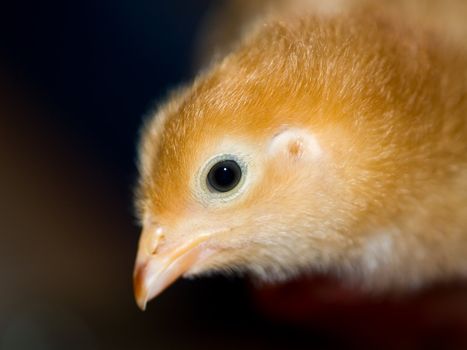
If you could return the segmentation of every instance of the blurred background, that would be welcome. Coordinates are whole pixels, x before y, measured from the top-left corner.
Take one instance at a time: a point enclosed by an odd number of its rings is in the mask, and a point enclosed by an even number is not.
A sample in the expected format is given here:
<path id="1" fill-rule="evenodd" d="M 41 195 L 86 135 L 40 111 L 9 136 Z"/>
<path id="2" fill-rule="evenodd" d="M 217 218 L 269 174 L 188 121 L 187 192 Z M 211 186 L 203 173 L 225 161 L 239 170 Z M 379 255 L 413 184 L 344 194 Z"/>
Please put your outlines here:
<path id="1" fill-rule="evenodd" d="M 365 296 L 321 277 L 293 281 L 285 285 L 256 287 L 248 280 L 216 278 L 179 281 L 151 304 L 143 314 L 133 301 L 131 277 L 139 232 L 132 213 L 132 189 L 136 179 L 135 159 L 138 129 L 143 117 L 168 91 L 192 76 L 193 56 L 197 35 L 207 14 L 219 4 L 219 0 L 174 0 L 168 1 L 84 0 L 76 1 L 2 1 L 0 12 L 0 349 L 341 349 L 377 348 L 382 349 L 467 349 L 467 285 L 434 286 L 423 292 L 403 297 Z"/>

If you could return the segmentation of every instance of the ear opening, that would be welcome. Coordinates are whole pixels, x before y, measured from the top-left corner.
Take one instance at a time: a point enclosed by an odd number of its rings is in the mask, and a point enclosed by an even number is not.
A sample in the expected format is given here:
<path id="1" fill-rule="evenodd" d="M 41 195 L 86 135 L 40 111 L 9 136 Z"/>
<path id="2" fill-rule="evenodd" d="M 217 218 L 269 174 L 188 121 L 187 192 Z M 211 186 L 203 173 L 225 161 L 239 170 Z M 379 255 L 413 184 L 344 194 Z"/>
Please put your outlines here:
<path id="1" fill-rule="evenodd" d="M 281 154 L 292 160 L 309 159 L 315 159 L 320 157 L 323 153 L 320 145 L 316 137 L 310 131 L 299 128 L 284 128 L 272 137 L 269 147 L 269 154 L 273 156 Z"/>

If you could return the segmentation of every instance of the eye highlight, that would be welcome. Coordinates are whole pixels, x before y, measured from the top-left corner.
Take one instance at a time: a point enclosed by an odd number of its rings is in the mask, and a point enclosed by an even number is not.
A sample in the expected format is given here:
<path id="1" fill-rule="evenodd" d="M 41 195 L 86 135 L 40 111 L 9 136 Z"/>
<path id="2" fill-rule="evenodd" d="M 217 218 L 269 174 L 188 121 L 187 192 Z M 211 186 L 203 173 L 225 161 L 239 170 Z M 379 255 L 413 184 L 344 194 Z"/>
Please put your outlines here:
<path id="1" fill-rule="evenodd" d="M 241 168 L 237 162 L 233 160 L 227 159 L 226 160 L 222 160 L 214 164 L 209 171 L 207 178 L 207 184 L 210 189 L 214 191 L 223 193 L 228 192 L 234 189 L 239 183 L 242 177 L 242 172 Z"/>

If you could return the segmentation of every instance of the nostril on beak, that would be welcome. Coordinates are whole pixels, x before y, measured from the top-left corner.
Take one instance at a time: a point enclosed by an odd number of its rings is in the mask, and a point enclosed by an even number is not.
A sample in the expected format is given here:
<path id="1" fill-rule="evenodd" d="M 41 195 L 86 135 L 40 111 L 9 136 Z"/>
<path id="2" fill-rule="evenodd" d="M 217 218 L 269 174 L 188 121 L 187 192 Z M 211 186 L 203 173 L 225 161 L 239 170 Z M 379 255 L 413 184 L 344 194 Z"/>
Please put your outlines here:
<path id="1" fill-rule="evenodd" d="M 151 246 L 150 250 L 150 254 L 152 255 L 156 255 L 159 247 L 160 247 L 161 244 L 165 237 L 163 232 L 163 228 L 162 227 L 158 227 L 155 231 Z"/>

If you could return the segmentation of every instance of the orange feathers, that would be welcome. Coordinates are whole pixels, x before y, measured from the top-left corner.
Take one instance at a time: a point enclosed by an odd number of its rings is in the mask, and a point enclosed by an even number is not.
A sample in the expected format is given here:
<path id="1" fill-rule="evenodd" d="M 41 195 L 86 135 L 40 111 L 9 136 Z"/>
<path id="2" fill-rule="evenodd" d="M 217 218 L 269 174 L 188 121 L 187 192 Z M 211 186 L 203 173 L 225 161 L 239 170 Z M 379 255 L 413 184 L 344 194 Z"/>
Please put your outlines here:
<path id="1" fill-rule="evenodd" d="M 221 271 L 248 271 L 268 280 L 285 278 L 309 270 L 329 271 L 374 288 L 410 287 L 467 273 L 467 85 L 467 55 L 460 46 L 438 34 L 378 10 L 366 8 L 341 13 L 316 15 L 306 8 L 298 12 L 293 8 L 280 14 L 274 11 L 256 19 L 256 23 L 229 54 L 215 62 L 190 84 L 176 92 L 158 110 L 145 126 L 140 151 L 141 177 L 137 200 L 144 232 L 141 240 L 136 268 L 138 300 L 141 307 L 178 276 Z M 234 175 L 238 183 L 227 191 L 216 191 L 209 181 L 228 181 Z M 208 180 L 214 165 L 221 169 L 215 180 Z M 230 161 L 238 165 L 239 172 L 229 167 Z M 152 246 L 157 233 L 157 250 Z"/>

